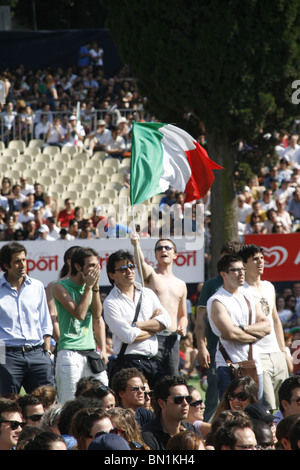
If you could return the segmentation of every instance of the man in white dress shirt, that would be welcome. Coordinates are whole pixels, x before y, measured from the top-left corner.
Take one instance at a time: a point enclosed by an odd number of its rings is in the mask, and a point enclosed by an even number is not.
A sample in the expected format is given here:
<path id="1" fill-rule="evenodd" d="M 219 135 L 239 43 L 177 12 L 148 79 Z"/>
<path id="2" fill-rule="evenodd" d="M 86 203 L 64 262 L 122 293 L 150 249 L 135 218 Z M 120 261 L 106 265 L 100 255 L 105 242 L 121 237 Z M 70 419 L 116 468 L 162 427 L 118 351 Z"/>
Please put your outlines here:
<path id="1" fill-rule="evenodd" d="M 110 255 L 107 264 L 107 273 L 111 283 L 114 287 L 104 302 L 104 318 L 112 334 L 114 354 L 118 355 L 123 343 L 128 344 L 121 362 L 121 369 L 135 367 L 143 373 L 152 387 L 158 378 L 165 374 L 157 358 L 158 346 L 157 333 L 170 327 L 170 318 L 168 313 L 159 301 L 156 295 L 151 289 L 145 288 L 135 282 L 135 266 L 133 256 L 129 251 L 119 250 Z M 137 321 L 133 323 L 136 307 L 140 297 L 142 296 L 141 305 Z"/>

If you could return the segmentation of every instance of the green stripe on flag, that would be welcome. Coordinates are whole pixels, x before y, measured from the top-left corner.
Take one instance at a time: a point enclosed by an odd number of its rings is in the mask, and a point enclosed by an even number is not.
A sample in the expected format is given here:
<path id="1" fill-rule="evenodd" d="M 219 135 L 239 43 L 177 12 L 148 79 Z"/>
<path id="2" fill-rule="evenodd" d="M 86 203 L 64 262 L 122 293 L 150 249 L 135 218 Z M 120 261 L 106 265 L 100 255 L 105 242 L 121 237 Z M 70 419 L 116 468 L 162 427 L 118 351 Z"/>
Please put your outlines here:
<path id="1" fill-rule="evenodd" d="M 132 205 L 141 203 L 162 191 L 159 185 L 159 181 L 163 171 L 163 150 L 160 142 L 164 135 L 158 130 L 165 124 L 159 123 L 139 123 L 133 122 L 131 156 L 131 168 L 130 191 L 130 201 Z"/>

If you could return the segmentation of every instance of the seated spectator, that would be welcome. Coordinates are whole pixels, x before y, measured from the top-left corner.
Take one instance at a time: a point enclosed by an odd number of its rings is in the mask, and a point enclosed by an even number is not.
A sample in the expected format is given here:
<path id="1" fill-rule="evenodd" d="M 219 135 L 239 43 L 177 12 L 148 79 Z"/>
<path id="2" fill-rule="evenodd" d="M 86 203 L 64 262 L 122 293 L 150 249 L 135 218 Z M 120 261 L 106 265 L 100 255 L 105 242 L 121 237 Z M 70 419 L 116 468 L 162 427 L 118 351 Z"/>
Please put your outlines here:
<path id="1" fill-rule="evenodd" d="M 90 219 L 92 220 L 93 225 L 94 229 L 96 229 L 98 224 L 101 220 L 105 221 L 106 224 L 107 220 L 102 214 L 103 210 L 102 206 L 97 206 L 93 208 L 93 214 Z"/>
<path id="2" fill-rule="evenodd" d="M 60 118 L 57 114 L 53 118 L 53 124 L 49 123 L 48 129 L 45 135 L 45 146 L 49 145 L 62 147 L 63 144 L 64 136 L 60 123 Z"/>
<path id="3" fill-rule="evenodd" d="M 189 408 L 192 398 L 189 394 L 185 379 L 179 376 L 167 376 L 157 382 L 154 388 L 153 393 L 155 416 L 151 421 L 142 427 L 142 436 L 144 441 L 149 446 L 151 450 L 165 450 L 169 439 L 179 432 L 187 430 L 193 431 L 200 435 L 199 431 L 191 424 L 185 421 L 188 415 Z"/>
<path id="4" fill-rule="evenodd" d="M 44 192 L 44 198 L 43 214 L 43 218 L 47 219 L 49 217 L 56 217 L 58 212 L 57 207 L 57 200 L 53 198 L 52 194 L 50 192 L 46 192 L 45 194 Z"/>
<path id="5" fill-rule="evenodd" d="M 116 407 L 108 409 L 108 414 L 112 423 L 114 427 L 117 431 L 118 435 L 122 436 L 128 443 L 132 450 L 138 449 L 145 450 L 150 450 L 143 441 L 140 428 L 136 420 L 135 412 L 129 408 L 125 409 L 120 407 Z"/>
<path id="6" fill-rule="evenodd" d="M 274 198 L 275 200 L 280 199 L 284 199 L 286 202 L 287 205 L 289 201 L 290 201 L 293 194 L 295 188 L 291 187 L 290 186 L 290 179 L 282 179 L 279 189 L 277 189 L 274 193 Z"/>
<path id="7" fill-rule="evenodd" d="M 38 227 L 37 232 L 38 236 L 37 236 L 36 240 L 40 241 L 42 240 L 47 241 L 51 241 L 51 239 L 49 240 L 48 236 L 49 234 L 49 229 L 47 225 L 46 224 L 42 224 Z M 52 241 L 54 241 L 53 239 Z"/>
<path id="8" fill-rule="evenodd" d="M 291 415 L 295 414 L 299 415 L 300 391 L 300 375 L 292 375 L 285 380 L 281 385 L 278 392 L 279 404 L 279 411 L 274 413 L 274 422 L 276 426 L 284 418 Z"/>
<path id="9" fill-rule="evenodd" d="M 109 157 L 114 158 L 119 158 L 120 161 L 122 161 L 124 150 L 125 152 L 125 142 L 123 138 L 119 135 L 120 131 L 118 126 L 114 125 L 112 126 L 111 127 L 111 134 L 112 132 L 111 138 L 105 147 L 105 152 L 107 153 Z"/>
<path id="10" fill-rule="evenodd" d="M 297 186 L 293 194 L 293 196 L 289 203 L 288 210 L 290 214 L 293 218 L 293 221 L 300 220 L 300 186 Z"/>
<path id="11" fill-rule="evenodd" d="M 194 425 L 199 431 L 204 438 L 205 438 L 207 434 L 211 431 L 211 423 L 204 422 L 204 413 L 205 407 L 204 402 L 199 391 L 194 387 L 188 384 L 188 390 L 193 399 L 189 406 L 189 412 L 186 421 Z"/>
<path id="12" fill-rule="evenodd" d="M 74 204 L 71 198 L 67 198 L 64 202 L 65 206 L 65 209 L 60 210 L 57 217 L 57 223 L 58 227 L 64 227 L 68 228 L 70 220 L 74 219 Z"/>
<path id="13" fill-rule="evenodd" d="M 285 200 L 280 198 L 276 200 L 277 215 L 281 220 L 282 221 L 287 232 L 288 233 L 291 231 L 292 223 L 291 217 L 288 211 L 286 208 Z"/>
<path id="14" fill-rule="evenodd" d="M 55 223 L 55 217 L 49 216 L 51 217 L 46 218 L 46 223 L 49 229 L 48 239 L 52 241 L 54 241 L 58 239 L 59 237 L 59 233 L 60 229 L 59 228 Z"/>
<path id="15" fill-rule="evenodd" d="M 90 133 L 87 137 L 89 141 L 88 147 L 90 155 L 93 155 L 94 150 L 95 151 L 105 151 L 105 148 L 111 139 L 112 134 L 110 130 L 106 128 L 106 124 L 104 120 L 99 120 L 97 123 L 97 128 L 95 132 Z"/>
<path id="16" fill-rule="evenodd" d="M 69 119 L 69 131 L 64 141 L 64 145 L 68 146 L 72 146 L 83 147 L 83 143 L 85 136 L 85 132 L 84 128 L 80 123 L 78 127 L 76 116 L 72 115 Z"/>
<path id="17" fill-rule="evenodd" d="M 289 180 L 291 180 L 291 177 L 293 173 L 293 171 L 290 167 L 289 169 L 289 163 L 286 158 L 281 158 L 279 162 L 278 175 L 280 182 L 284 179 Z"/>
<path id="18" fill-rule="evenodd" d="M 273 193 L 271 189 L 265 189 L 263 193 L 263 198 L 259 200 L 261 210 L 262 210 L 266 212 L 270 209 L 276 209 L 276 203 L 274 198 L 273 197 Z"/>
<path id="19" fill-rule="evenodd" d="M 223 395 L 218 406 L 214 416 L 214 420 L 218 418 L 222 412 L 229 410 L 238 411 L 242 411 L 250 404 L 257 403 L 259 402 L 258 393 L 258 388 L 256 383 L 251 377 L 248 376 L 235 379 L 230 383 Z"/>
<path id="20" fill-rule="evenodd" d="M 267 218 L 266 211 L 262 210 L 261 207 L 260 202 L 256 200 L 252 204 L 252 213 L 249 214 L 246 219 L 246 223 L 249 223 L 251 220 L 251 215 L 254 214 L 258 215 L 261 217 L 261 221 L 264 222 Z"/>
<path id="21" fill-rule="evenodd" d="M 76 219 L 74 218 L 69 221 L 67 239 L 69 240 L 73 240 L 76 238 L 78 238 L 79 232 L 79 225 Z"/>
<path id="22" fill-rule="evenodd" d="M 25 425 L 22 415 L 21 409 L 19 405 L 15 400 L 9 399 L 2 397 L 0 400 L 0 450 L 12 450 L 16 445 L 21 432 Z"/>
<path id="23" fill-rule="evenodd" d="M 288 147 L 286 147 L 283 157 L 287 160 L 292 167 L 295 163 L 300 164 L 300 145 L 298 144 L 299 136 L 297 135 L 290 135 L 288 139 Z"/>
<path id="24" fill-rule="evenodd" d="M 33 211 L 32 213 L 31 208 L 29 202 L 25 201 L 22 203 L 21 210 L 21 211 L 19 215 L 18 221 L 23 224 L 24 228 L 26 228 L 25 225 L 28 221 L 33 220 L 34 220 L 35 217 Z"/>
<path id="25" fill-rule="evenodd" d="M 16 111 L 14 111 L 14 107 L 13 102 L 9 101 L 6 104 L 5 109 L 6 110 L 1 113 L 2 124 L 3 122 L 3 127 L 4 133 L 3 131 L 2 140 L 7 144 L 12 138 L 13 140 L 13 128 L 17 115 Z"/>
<path id="26" fill-rule="evenodd" d="M 171 450 L 171 451 L 178 450 L 187 450 L 192 451 L 205 450 L 205 447 L 203 441 L 200 436 L 193 431 L 181 431 L 169 439 L 166 447 L 166 451 Z"/>
<path id="27" fill-rule="evenodd" d="M 224 422 L 222 426 L 219 427 L 215 434 L 214 438 L 214 442 L 215 450 L 255 450 L 257 447 L 257 443 L 255 435 L 253 430 L 253 426 L 252 421 L 246 414 L 242 413 L 239 417 L 235 417 L 234 419 Z"/>
<path id="28" fill-rule="evenodd" d="M 263 233 L 263 226 L 264 224 L 263 219 L 261 215 L 254 212 L 253 211 L 250 217 L 250 220 L 246 225 L 244 233 L 245 235 L 259 233 Z"/>
<path id="29" fill-rule="evenodd" d="M 277 442 L 275 448 L 276 446 L 276 450 L 292 450 L 291 447 L 291 437 L 290 437 L 292 429 L 296 422 L 300 421 L 300 415 L 298 414 L 294 414 L 288 416 L 280 421 L 277 426 L 276 431 Z"/>
<path id="30" fill-rule="evenodd" d="M 36 228 L 36 224 L 34 219 L 31 219 L 24 223 L 24 227 L 26 240 L 34 240 L 37 238 L 38 234 Z"/>
<path id="31" fill-rule="evenodd" d="M 41 115 L 41 119 L 38 123 L 35 128 L 35 139 L 45 140 L 46 139 L 46 135 L 48 132 L 50 128 L 51 122 L 50 122 L 48 113 L 44 113 Z"/>
<path id="32" fill-rule="evenodd" d="M 37 182 L 35 182 L 34 185 L 34 202 L 40 201 L 42 203 L 42 207 L 44 204 L 44 193 L 41 184 Z"/>
<path id="33" fill-rule="evenodd" d="M 14 184 L 12 188 L 12 199 L 10 199 L 10 211 L 15 210 L 20 211 L 22 203 L 24 202 L 26 198 L 22 193 L 22 188 L 20 184 Z"/>
<path id="34" fill-rule="evenodd" d="M 20 176 L 21 193 L 25 196 L 26 196 L 29 194 L 33 194 L 34 192 L 34 188 L 32 184 L 28 184 L 28 180 L 26 176 Z"/>
<path id="35" fill-rule="evenodd" d="M 278 218 L 277 212 L 276 209 L 270 208 L 272 209 L 267 210 L 267 220 L 264 221 L 263 226 L 263 233 L 272 233 L 272 229 L 274 224 Z"/>
<path id="36" fill-rule="evenodd" d="M 14 220 L 12 216 L 8 215 L 7 219 L 6 220 L 6 227 L 2 233 L 2 237 L 3 235 L 2 241 L 10 241 L 15 239 L 15 232 L 16 232 Z"/>
<path id="37" fill-rule="evenodd" d="M 80 409 L 74 416 L 71 422 L 70 430 L 70 434 L 76 439 L 77 443 L 76 450 L 86 450 L 92 441 L 94 439 L 98 436 L 103 434 L 107 434 L 111 432 L 113 428 L 113 425 L 107 412 L 102 410 L 99 408 L 93 407 L 95 408 L 88 408 Z"/>
<path id="38" fill-rule="evenodd" d="M 41 422 L 42 417 L 44 413 L 44 408 L 42 402 L 40 398 L 31 394 L 27 394 L 19 397 L 18 402 L 22 410 L 22 413 L 27 425 L 39 427 Z"/>
<path id="39" fill-rule="evenodd" d="M 131 229 L 127 226 L 123 224 L 117 224 L 116 220 L 114 216 L 108 216 L 107 220 L 107 224 L 104 229 L 104 236 L 107 238 L 125 238 L 129 232 L 130 233 L 131 233 Z M 99 234 L 99 237 L 101 237 L 101 234 Z M 102 236 L 103 238 L 103 233 Z"/>

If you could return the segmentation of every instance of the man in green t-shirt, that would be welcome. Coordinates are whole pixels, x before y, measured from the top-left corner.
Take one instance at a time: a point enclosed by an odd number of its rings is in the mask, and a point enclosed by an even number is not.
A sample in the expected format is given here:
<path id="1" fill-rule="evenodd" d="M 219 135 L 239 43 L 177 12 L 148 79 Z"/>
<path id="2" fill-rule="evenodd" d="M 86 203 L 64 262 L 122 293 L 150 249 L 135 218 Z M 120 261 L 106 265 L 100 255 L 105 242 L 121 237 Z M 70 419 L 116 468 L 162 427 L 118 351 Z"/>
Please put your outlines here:
<path id="1" fill-rule="evenodd" d="M 96 251 L 90 248 L 80 247 L 73 254 L 71 260 L 71 277 L 57 281 L 53 288 L 53 295 L 57 310 L 60 335 L 57 349 L 56 372 L 56 380 L 58 395 L 58 402 L 63 403 L 74 398 L 77 382 L 81 377 L 93 375 L 105 385 L 109 385 L 105 368 L 98 367 L 98 372 L 92 370 L 89 356 L 95 353 L 96 341 L 100 348 L 101 352 L 105 352 L 105 325 L 102 316 L 102 305 L 99 293 L 99 278 L 100 274 L 99 257 Z M 96 368 L 101 363 L 97 360 Z"/>

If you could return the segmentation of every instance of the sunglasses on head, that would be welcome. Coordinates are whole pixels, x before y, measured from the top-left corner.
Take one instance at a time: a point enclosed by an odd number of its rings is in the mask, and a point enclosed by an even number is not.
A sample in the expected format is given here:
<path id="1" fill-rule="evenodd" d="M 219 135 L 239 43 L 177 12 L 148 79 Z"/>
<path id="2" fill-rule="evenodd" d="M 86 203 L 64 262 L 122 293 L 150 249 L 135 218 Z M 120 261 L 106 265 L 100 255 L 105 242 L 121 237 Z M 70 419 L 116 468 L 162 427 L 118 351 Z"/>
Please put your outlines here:
<path id="1" fill-rule="evenodd" d="M 136 265 L 132 263 L 128 263 L 130 264 L 124 265 L 116 269 L 115 268 L 115 272 L 119 271 L 123 273 L 127 271 L 127 269 L 131 269 L 129 270 L 135 269 Z"/>
<path id="2" fill-rule="evenodd" d="M 238 399 L 240 401 L 246 401 L 248 399 L 248 395 L 244 392 L 240 392 L 238 393 L 232 393 L 228 394 L 228 399 L 231 401 L 235 400 L 233 399 Z"/>
<path id="3" fill-rule="evenodd" d="M 19 426 L 23 429 L 26 425 L 26 423 L 25 422 L 21 422 L 14 420 L 1 420 L 1 423 L 10 423 L 10 426 L 12 430 L 16 430 Z"/>
<path id="4" fill-rule="evenodd" d="M 184 399 L 189 405 L 192 401 L 192 397 L 189 395 L 185 396 L 177 396 L 173 397 L 173 402 L 178 405 L 183 403 Z"/>
<path id="5" fill-rule="evenodd" d="M 192 402 L 191 401 L 190 406 L 197 407 L 202 405 L 203 404 L 203 400 L 201 399 L 198 400 L 194 402 Z"/>
<path id="6" fill-rule="evenodd" d="M 170 251 L 174 248 L 173 247 L 169 245 L 165 245 L 163 246 L 158 246 L 154 249 L 157 251 L 162 251 L 164 248 L 166 251 Z"/>

